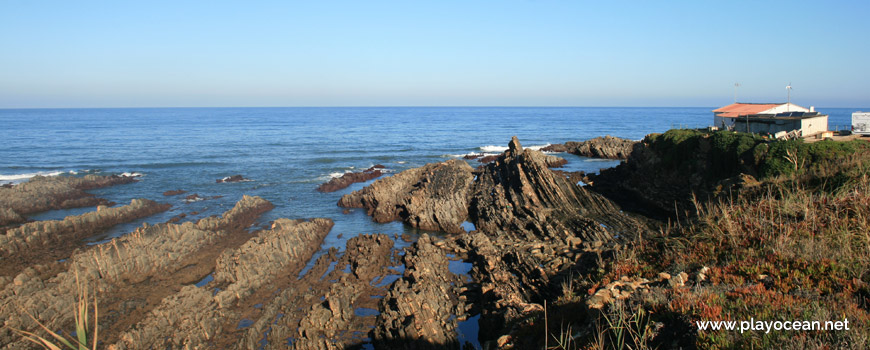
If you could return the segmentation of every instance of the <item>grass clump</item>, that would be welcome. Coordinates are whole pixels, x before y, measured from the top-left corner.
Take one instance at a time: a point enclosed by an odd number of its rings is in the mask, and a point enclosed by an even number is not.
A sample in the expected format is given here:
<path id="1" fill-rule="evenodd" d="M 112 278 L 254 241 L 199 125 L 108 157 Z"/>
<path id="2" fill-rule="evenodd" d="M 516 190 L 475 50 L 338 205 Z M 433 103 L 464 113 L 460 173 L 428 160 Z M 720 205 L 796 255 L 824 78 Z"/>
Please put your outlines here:
<path id="1" fill-rule="evenodd" d="M 76 272 L 76 280 L 78 287 L 78 294 L 74 312 L 74 323 L 75 330 L 74 334 L 67 336 L 54 332 L 45 325 L 26 310 L 21 310 L 26 314 L 36 323 L 37 329 L 32 331 L 28 331 L 17 329 L 11 329 L 16 333 L 26 340 L 40 346 L 44 349 L 55 350 L 96 350 L 97 346 L 99 333 L 98 324 L 98 306 L 96 294 L 91 299 L 86 285 L 79 283 L 78 275 Z M 49 335 L 43 336 L 38 334 L 41 329 Z"/>

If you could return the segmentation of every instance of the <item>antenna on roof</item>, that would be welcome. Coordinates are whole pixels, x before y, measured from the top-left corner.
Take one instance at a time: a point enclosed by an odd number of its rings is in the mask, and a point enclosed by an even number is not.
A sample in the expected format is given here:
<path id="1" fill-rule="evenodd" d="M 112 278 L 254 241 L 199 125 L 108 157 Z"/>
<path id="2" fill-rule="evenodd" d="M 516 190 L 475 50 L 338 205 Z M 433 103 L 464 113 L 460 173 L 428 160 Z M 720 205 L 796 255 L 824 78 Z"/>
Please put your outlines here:
<path id="1" fill-rule="evenodd" d="M 735 82 L 734 87 L 734 103 L 737 103 L 737 88 L 741 86 L 739 83 Z"/>
<path id="2" fill-rule="evenodd" d="M 786 86 L 787 94 L 787 112 L 791 111 L 790 110 L 790 92 L 792 89 L 791 83 L 790 83 Z"/>

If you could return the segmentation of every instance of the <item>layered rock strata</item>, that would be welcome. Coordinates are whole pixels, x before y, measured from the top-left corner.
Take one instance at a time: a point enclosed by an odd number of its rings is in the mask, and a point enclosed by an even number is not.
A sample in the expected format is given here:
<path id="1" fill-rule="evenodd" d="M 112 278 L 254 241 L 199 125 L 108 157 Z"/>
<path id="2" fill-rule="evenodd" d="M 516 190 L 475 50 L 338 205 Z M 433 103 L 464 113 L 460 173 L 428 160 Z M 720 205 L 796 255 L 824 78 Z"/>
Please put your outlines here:
<path id="1" fill-rule="evenodd" d="M 241 340 L 234 345 L 234 349 L 247 349 L 263 346 L 267 349 L 285 349 L 289 343 L 293 349 L 345 349 L 346 345 L 363 342 L 362 338 L 374 324 L 374 317 L 357 315 L 354 311 L 358 308 L 377 309 L 378 298 L 371 297 L 384 295 L 386 288 L 375 283 L 394 272 L 388 268 L 394 264 L 391 253 L 394 242 L 383 234 L 359 235 L 348 240 L 345 252 L 340 257 L 334 248 L 318 258 L 310 270 L 297 280 L 292 281 L 292 286 L 282 290 L 264 305 L 258 319 L 244 334 Z"/>
<path id="2" fill-rule="evenodd" d="M 249 226 L 261 213 L 271 209 L 273 205 L 261 198 L 246 196 L 221 217 L 205 218 L 196 223 L 145 225 L 132 233 L 109 242 L 75 253 L 65 264 L 67 270 L 52 276 L 44 276 L 45 269 L 39 265 L 26 269 L 0 291 L 0 316 L 6 327 L 0 328 L 0 344 L 7 344 L 3 349 L 22 349 L 31 345 L 20 338 L 9 329 L 35 330 L 36 326 L 31 318 L 25 316 L 27 312 L 51 329 L 64 329 L 71 324 L 76 306 L 76 297 L 84 287 L 94 290 L 88 294 L 98 293 L 105 300 L 113 299 L 113 293 L 120 289 L 160 276 L 170 275 L 187 267 L 182 261 L 204 247 L 209 246 L 241 228 Z"/>
<path id="3" fill-rule="evenodd" d="M 377 319 L 375 328 L 372 332 L 374 342 L 379 348 L 400 349 L 459 349 L 459 343 L 456 336 L 457 318 L 465 314 L 465 305 L 459 299 L 461 280 L 448 270 L 448 261 L 444 252 L 433 244 L 429 236 L 424 233 L 404 257 L 405 267 L 404 276 L 392 284 L 387 294 L 380 303 L 380 314 Z"/>
<path id="4" fill-rule="evenodd" d="M 71 249 L 75 248 L 79 240 L 91 236 L 117 224 L 131 221 L 165 211 L 170 208 L 170 204 L 161 204 L 145 199 L 133 199 L 129 205 L 111 208 L 99 206 L 96 211 L 74 216 L 67 217 L 62 220 L 52 220 L 27 223 L 15 228 L 7 230 L 5 234 L 0 234 L 0 262 L 4 263 L 0 271 L 5 276 L 10 269 L 30 263 L 35 259 L 42 262 L 47 262 L 45 258 L 56 260 L 66 258 L 65 254 L 71 253 Z M 20 268 L 13 271 L 20 272 Z M 9 261 L 14 258 L 16 262 Z"/>
<path id="5" fill-rule="evenodd" d="M 467 193 L 474 179 L 473 170 L 465 161 L 455 159 L 440 163 L 428 164 L 420 168 L 410 169 L 390 177 L 378 180 L 363 189 L 343 196 L 337 204 L 342 207 L 365 208 L 375 222 L 386 222 L 401 220 L 415 227 L 426 230 L 435 230 L 453 233 L 464 232 L 461 225 L 468 216 L 468 200 Z"/>
<path id="6" fill-rule="evenodd" d="M 225 289 L 214 293 L 207 289 L 188 285 L 177 294 L 165 300 L 143 320 L 132 329 L 122 334 L 119 341 L 109 349 L 157 348 L 198 348 L 209 345 L 209 341 L 220 334 L 226 319 L 235 319 L 237 314 L 232 308 L 238 300 L 246 298 L 256 289 L 270 282 L 281 271 L 292 265 L 300 269 L 317 250 L 332 226 L 332 221 L 327 219 L 297 220 L 279 219 L 273 224 L 272 229 L 261 233 L 236 249 L 224 252 L 217 260 L 214 275 L 214 284 L 226 285 Z M 174 334 L 169 339 L 166 334 Z M 183 314 L 177 310 L 186 310 Z"/>
<path id="7" fill-rule="evenodd" d="M 563 144 L 555 144 L 542 148 L 542 151 L 555 152 L 565 152 L 587 157 L 595 158 L 614 159 L 627 159 L 633 150 L 638 141 L 636 141 L 615 137 L 607 136 L 594 138 L 586 141 L 578 142 L 567 142 Z"/>
<path id="8" fill-rule="evenodd" d="M 86 190 L 136 182 L 134 177 L 112 175 L 108 176 L 87 175 L 83 177 L 56 176 L 52 177 L 35 176 L 25 183 L 10 187 L 0 187 L 0 227 L 11 224 L 23 222 L 25 215 L 51 210 L 90 206 L 109 203 L 105 200 L 97 198 L 90 194 L 85 192 Z"/>

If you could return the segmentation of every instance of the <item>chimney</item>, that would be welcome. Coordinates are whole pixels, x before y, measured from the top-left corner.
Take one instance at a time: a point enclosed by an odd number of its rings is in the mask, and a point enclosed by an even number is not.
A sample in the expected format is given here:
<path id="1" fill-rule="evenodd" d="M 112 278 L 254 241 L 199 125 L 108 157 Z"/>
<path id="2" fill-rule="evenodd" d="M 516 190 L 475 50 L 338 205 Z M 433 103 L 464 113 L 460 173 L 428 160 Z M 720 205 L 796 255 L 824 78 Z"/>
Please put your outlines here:
<path id="1" fill-rule="evenodd" d="M 810 106 L 809 111 L 811 112 L 815 112 L 814 106 Z"/>

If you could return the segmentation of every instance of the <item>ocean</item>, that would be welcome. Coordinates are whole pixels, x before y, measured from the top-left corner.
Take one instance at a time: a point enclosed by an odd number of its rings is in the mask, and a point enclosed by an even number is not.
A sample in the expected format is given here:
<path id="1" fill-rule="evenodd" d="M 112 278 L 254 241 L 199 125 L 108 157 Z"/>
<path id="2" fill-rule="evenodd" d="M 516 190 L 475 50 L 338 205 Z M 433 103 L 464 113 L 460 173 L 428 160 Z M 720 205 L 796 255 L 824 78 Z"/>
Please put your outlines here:
<path id="1" fill-rule="evenodd" d="M 127 233 L 144 223 L 161 223 L 180 213 L 199 212 L 185 221 L 223 213 L 245 194 L 261 196 L 275 204 L 275 209 L 260 218 L 263 224 L 280 217 L 293 218 L 328 217 L 336 224 L 322 248 L 343 247 L 346 239 L 359 233 L 418 234 L 417 230 L 398 223 L 376 224 L 359 208 L 346 214 L 335 204 L 342 195 L 363 187 L 364 182 L 334 193 L 318 193 L 315 188 L 332 177 L 380 164 L 395 172 L 472 153 L 497 153 L 506 148 L 511 136 L 516 135 L 526 148 L 609 135 L 632 139 L 678 127 L 699 127 L 712 124 L 712 107 L 686 108 L 562 108 L 430 107 L 350 108 L 158 108 L 114 109 L 0 109 L 0 124 L 4 128 L 0 152 L 0 183 L 24 181 L 35 174 L 141 174 L 139 183 L 94 190 L 98 196 L 126 205 L 132 198 L 146 198 L 174 205 L 170 211 L 117 227 L 92 240 L 96 242 Z M 566 170 L 592 172 L 615 165 L 619 162 L 559 154 L 569 160 Z M 819 109 L 831 116 L 829 125 L 848 125 L 853 109 Z M 162 196 L 163 191 L 181 189 L 206 197 L 223 197 L 187 203 L 182 196 Z M 32 217 L 39 220 L 57 219 L 91 210 L 81 208 L 48 212 Z M 216 183 L 216 179 L 241 174 L 250 182 Z"/>

